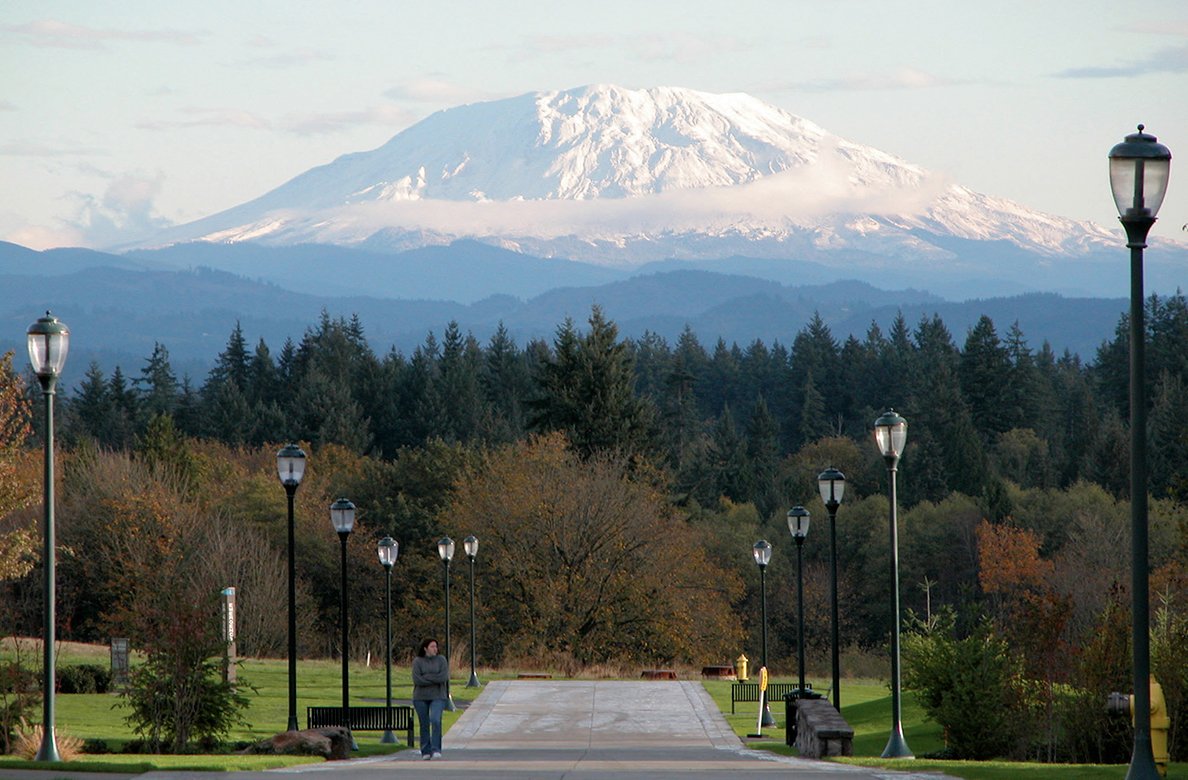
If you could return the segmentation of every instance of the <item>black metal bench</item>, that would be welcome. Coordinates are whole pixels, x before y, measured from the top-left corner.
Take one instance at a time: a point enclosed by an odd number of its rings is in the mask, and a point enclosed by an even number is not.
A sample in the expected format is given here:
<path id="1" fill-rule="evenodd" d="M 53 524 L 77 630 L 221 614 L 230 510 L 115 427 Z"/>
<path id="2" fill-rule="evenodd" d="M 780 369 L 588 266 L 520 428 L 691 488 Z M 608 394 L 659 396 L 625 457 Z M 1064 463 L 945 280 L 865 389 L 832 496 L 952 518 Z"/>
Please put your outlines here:
<path id="1" fill-rule="evenodd" d="M 731 713 L 735 714 L 735 704 L 741 702 L 759 702 L 760 692 L 758 683 L 736 682 L 731 685 Z M 769 702 L 782 700 L 785 694 L 799 689 L 799 683 L 768 683 L 765 699 Z M 811 683 L 806 683 L 805 690 L 812 690 Z"/>
<path id="2" fill-rule="evenodd" d="M 351 730 L 372 731 L 402 731 L 406 733 L 407 744 L 411 747 L 414 743 L 414 712 L 412 707 L 407 705 L 398 705 L 390 708 L 378 706 L 352 706 L 348 708 L 350 724 L 343 724 L 343 708 L 339 706 L 319 706 L 307 707 L 307 729 L 348 725 Z"/>

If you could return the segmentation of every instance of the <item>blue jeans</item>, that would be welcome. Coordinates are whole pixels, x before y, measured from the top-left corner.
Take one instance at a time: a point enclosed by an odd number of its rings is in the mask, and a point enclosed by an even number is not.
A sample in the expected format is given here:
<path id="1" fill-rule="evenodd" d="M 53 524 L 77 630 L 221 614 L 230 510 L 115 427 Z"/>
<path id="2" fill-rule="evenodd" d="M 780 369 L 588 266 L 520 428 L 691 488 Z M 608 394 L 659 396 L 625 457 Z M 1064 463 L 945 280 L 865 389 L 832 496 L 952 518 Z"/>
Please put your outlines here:
<path id="1" fill-rule="evenodd" d="M 434 700 L 416 700 L 412 702 L 418 718 L 420 733 L 420 752 L 424 755 L 442 751 L 442 716 L 446 703 L 446 699 L 436 699 Z"/>

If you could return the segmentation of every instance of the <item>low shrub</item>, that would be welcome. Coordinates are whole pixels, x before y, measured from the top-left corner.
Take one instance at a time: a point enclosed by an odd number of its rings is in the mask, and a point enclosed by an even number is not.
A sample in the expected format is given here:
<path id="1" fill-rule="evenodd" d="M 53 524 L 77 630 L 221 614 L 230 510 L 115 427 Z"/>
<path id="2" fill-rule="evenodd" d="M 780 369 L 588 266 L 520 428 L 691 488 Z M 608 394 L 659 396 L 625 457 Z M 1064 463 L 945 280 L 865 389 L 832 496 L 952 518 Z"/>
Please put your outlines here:
<path id="1" fill-rule="evenodd" d="M 111 683 L 111 675 L 110 670 L 102 666 L 94 664 L 82 664 L 71 666 L 63 666 L 57 670 L 57 688 L 59 692 L 67 694 L 82 694 L 105 693 L 109 691 Z"/>

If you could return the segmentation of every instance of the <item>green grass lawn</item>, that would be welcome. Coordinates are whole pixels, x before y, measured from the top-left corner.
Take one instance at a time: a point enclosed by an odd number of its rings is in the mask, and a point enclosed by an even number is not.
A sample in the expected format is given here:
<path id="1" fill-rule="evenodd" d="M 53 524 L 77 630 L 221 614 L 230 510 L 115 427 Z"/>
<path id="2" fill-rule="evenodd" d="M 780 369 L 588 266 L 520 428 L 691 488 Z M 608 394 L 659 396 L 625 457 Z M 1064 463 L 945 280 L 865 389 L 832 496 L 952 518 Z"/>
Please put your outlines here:
<path id="1" fill-rule="evenodd" d="M 890 692 L 885 682 L 843 679 L 841 689 L 842 715 L 854 729 L 853 758 L 831 759 L 839 762 L 864 766 L 939 772 L 968 780 L 1010 780 L 1014 778 L 1055 778 L 1059 780 L 1123 780 L 1128 768 L 1124 765 L 1071 765 L 989 761 L 984 762 L 918 759 L 887 760 L 879 758 L 887 742 L 891 720 Z M 940 750 L 945 745 L 940 727 L 927 719 L 910 691 L 904 691 L 902 703 L 902 722 L 906 742 L 918 757 Z M 707 681 L 703 684 L 736 733 L 742 738 L 755 731 L 758 710 L 756 703 L 736 703 L 736 715 L 730 713 L 730 681 Z M 777 722 L 777 727 L 765 729 L 763 740 L 746 739 L 751 746 L 786 755 L 798 755 L 797 751 L 785 745 L 785 722 L 784 701 L 771 702 L 771 711 Z M 1171 764 L 1167 777 L 1171 780 L 1188 780 L 1188 765 Z M 809 679 L 815 689 L 824 692 L 830 681 Z M 772 682 L 795 682 L 794 680 L 772 678 Z"/>
<path id="2" fill-rule="evenodd" d="M 842 680 L 842 714 L 855 731 L 854 758 L 835 760 L 868 766 L 940 772 L 969 780 L 1004 780 L 1021 777 L 1100 780 L 1123 780 L 1126 766 L 1029 764 L 997 761 L 879 760 L 890 728 L 890 695 L 885 683 L 868 680 Z M 159 769 L 224 771 L 275 768 L 301 763 L 321 762 L 320 758 L 223 755 L 152 756 L 153 755 L 86 755 L 76 761 L 54 766 L 79 771 L 134 773 Z M 287 719 L 287 663 L 283 660 L 253 660 L 246 660 L 240 669 L 240 678 L 257 687 L 246 715 L 248 725 L 237 728 L 227 736 L 230 741 L 258 741 L 284 730 Z M 119 706 L 120 697 L 110 694 L 58 694 L 57 699 L 57 731 L 84 739 L 103 739 L 115 751 L 136 736 L 124 721 L 126 711 Z M 341 662 L 306 660 L 298 665 L 298 720 L 304 727 L 306 706 L 341 704 Z M 910 691 L 903 696 L 903 726 L 907 742 L 918 757 L 939 750 L 944 746 L 940 726 L 927 720 Z M 349 674 L 352 705 L 382 705 L 385 693 L 385 676 L 383 666 L 352 664 Z M 736 714 L 730 715 L 730 681 L 709 680 L 703 684 L 735 732 L 742 738 L 756 729 L 757 704 L 739 703 Z M 784 701 L 770 704 L 778 726 L 766 730 L 763 740 L 746 740 L 751 746 L 793 756 L 797 751 L 784 745 Z M 405 749 L 405 745 L 381 745 L 379 732 L 355 732 L 360 756 L 385 754 Z M 412 691 L 409 667 L 393 667 L 393 699 L 410 699 Z M 107 657 L 82 648 L 77 654 L 65 648 L 59 656 L 59 664 L 105 662 Z M 466 674 L 451 683 L 455 701 L 463 705 L 472 701 L 482 689 L 466 689 Z M 1172 764 L 1167 777 L 1171 780 L 1188 780 L 1188 765 Z M 0 757 L 0 768 L 30 768 L 30 762 Z M 482 680 L 515 678 L 515 671 L 480 674 Z M 463 712 L 461 708 L 444 716 L 444 727 L 447 731 Z M 828 681 L 810 680 L 818 691 L 826 691 Z"/>

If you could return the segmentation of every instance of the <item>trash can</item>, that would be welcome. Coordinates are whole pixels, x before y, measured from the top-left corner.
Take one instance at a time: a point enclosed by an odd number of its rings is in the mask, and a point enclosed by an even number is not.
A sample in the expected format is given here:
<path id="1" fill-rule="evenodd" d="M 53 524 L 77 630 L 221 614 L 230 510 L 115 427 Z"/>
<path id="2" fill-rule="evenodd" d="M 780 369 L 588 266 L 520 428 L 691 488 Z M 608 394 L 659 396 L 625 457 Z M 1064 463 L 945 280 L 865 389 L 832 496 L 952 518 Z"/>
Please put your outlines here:
<path id="1" fill-rule="evenodd" d="M 793 689 L 784 695 L 785 711 L 786 744 L 790 747 L 795 746 L 797 734 L 796 715 L 796 709 L 795 702 L 800 699 L 822 699 L 822 694 L 813 691 L 810 684 L 806 683 L 806 687 L 802 689 Z"/>

